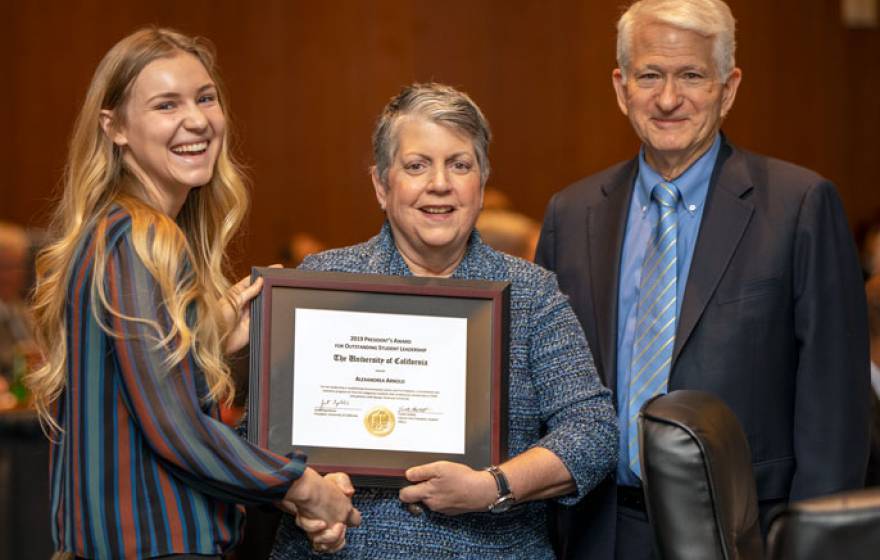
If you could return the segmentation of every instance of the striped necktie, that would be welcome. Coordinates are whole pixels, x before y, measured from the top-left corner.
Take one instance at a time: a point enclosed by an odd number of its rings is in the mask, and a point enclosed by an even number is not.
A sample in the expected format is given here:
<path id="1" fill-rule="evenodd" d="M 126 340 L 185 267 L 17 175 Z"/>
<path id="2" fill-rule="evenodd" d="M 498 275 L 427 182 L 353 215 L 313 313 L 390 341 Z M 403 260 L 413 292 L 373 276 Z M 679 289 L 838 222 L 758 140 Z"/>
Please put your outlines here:
<path id="1" fill-rule="evenodd" d="M 643 263 L 639 292 L 637 322 L 635 330 L 631 365 L 627 408 L 628 414 L 628 456 L 630 468 L 640 477 L 637 420 L 637 416 L 643 404 L 653 396 L 665 392 L 667 388 L 676 326 L 677 272 L 677 220 L 676 207 L 680 191 L 670 182 L 661 182 L 652 189 L 652 199 L 658 204 L 659 218 L 656 229 L 650 239 Z"/>

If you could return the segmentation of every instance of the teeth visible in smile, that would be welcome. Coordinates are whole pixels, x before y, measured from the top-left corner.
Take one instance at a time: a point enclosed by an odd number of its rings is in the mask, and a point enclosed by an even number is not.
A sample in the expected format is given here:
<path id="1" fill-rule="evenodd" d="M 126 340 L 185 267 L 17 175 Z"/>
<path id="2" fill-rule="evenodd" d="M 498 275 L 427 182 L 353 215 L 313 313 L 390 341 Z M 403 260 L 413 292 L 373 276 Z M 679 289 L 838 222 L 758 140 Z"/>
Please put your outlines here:
<path id="1" fill-rule="evenodd" d="M 452 212 L 452 207 L 424 207 L 420 209 L 424 212 L 431 214 L 443 214 Z"/>
<path id="2" fill-rule="evenodd" d="M 201 142 L 181 145 L 173 147 L 172 150 L 175 153 L 194 153 L 201 152 L 207 149 L 208 143 L 206 140 Z"/>

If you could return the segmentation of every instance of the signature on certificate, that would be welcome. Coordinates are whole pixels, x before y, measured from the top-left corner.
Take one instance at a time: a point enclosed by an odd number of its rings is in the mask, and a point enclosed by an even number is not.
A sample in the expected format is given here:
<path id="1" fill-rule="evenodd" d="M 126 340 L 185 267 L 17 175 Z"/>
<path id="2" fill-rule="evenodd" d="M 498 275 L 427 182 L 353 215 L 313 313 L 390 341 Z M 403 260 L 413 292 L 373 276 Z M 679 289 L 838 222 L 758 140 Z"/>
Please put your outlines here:
<path id="1" fill-rule="evenodd" d="M 399 415 L 403 416 L 428 415 L 439 415 L 443 413 L 435 411 L 429 407 L 425 407 L 405 406 L 403 407 L 399 407 L 398 411 Z"/>
<path id="2" fill-rule="evenodd" d="M 330 411 L 335 410 L 342 407 L 347 407 L 350 405 L 350 401 L 345 399 L 322 399 L 320 403 L 316 408 L 316 410 L 323 411 Z"/>

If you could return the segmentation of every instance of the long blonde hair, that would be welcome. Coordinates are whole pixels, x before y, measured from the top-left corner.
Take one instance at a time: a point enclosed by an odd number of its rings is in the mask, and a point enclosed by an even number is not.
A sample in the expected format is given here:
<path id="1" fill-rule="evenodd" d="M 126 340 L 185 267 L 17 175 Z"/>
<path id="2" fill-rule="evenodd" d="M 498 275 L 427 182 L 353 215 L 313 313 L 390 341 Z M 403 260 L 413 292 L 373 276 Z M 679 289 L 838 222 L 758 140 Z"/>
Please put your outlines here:
<path id="1" fill-rule="evenodd" d="M 166 29 L 144 28 L 124 38 L 109 51 L 96 69 L 71 137 L 62 194 L 53 219 L 51 242 L 37 257 L 37 281 L 33 301 L 37 340 L 43 352 L 44 364 L 27 378 L 40 417 L 53 432 L 61 429 L 51 413 L 52 404 L 59 399 L 66 386 L 68 352 L 65 313 L 69 275 L 80 241 L 95 229 L 95 267 L 92 279 L 93 313 L 106 332 L 119 337 L 100 319 L 104 310 L 125 320 L 141 321 L 145 319 L 127 316 L 112 308 L 103 289 L 107 255 L 103 237 L 110 208 L 118 204 L 131 215 L 133 248 L 159 286 L 172 323 L 168 331 L 148 320 L 162 346 L 169 350 L 165 365 L 171 368 L 191 354 L 205 375 L 212 399 L 229 399 L 235 393 L 229 369 L 223 358 L 223 347 L 231 326 L 224 321 L 219 309 L 231 285 L 225 274 L 225 249 L 244 218 L 248 207 L 248 197 L 242 174 L 229 149 L 228 132 L 224 137 L 211 182 L 190 192 L 176 219 L 165 214 L 150 203 L 142 187 L 123 161 L 123 149 L 113 144 L 100 126 L 101 111 L 107 109 L 122 113 L 135 79 L 149 62 L 186 52 L 199 59 L 217 86 L 218 96 L 228 120 L 224 94 L 209 42 Z M 186 321 L 187 309 L 194 304 L 198 319 L 191 327 Z M 192 268 L 185 272 L 184 261 Z"/>

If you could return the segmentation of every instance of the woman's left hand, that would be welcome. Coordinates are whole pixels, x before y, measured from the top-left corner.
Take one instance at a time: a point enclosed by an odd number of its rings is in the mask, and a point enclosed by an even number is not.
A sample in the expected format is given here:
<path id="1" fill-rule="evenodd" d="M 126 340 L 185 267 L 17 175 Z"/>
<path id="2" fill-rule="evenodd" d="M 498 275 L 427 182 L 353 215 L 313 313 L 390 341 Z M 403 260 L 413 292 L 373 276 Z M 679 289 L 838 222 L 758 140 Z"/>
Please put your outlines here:
<path id="1" fill-rule="evenodd" d="M 492 475 L 485 471 L 479 471 L 462 464 L 445 461 L 440 461 L 410 468 L 405 473 L 407 480 L 416 484 L 401 489 L 399 493 L 400 500 L 406 503 L 422 503 L 433 511 L 449 515 L 456 515 L 469 512 L 486 511 L 498 496 L 497 486 Z"/>
<path id="2" fill-rule="evenodd" d="M 226 341 L 225 352 L 230 355 L 247 345 L 249 341 L 250 309 L 249 303 L 260 291 L 264 280 L 259 276 L 254 282 L 249 275 L 230 288 L 229 298 L 223 299 L 222 306 L 223 317 L 227 324 L 235 323 Z M 280 267 L 280 265 L 273 265 L 273 267 Z"/>

